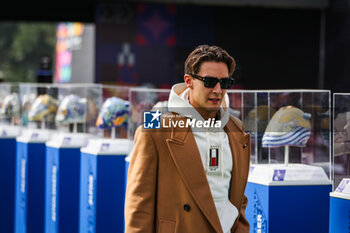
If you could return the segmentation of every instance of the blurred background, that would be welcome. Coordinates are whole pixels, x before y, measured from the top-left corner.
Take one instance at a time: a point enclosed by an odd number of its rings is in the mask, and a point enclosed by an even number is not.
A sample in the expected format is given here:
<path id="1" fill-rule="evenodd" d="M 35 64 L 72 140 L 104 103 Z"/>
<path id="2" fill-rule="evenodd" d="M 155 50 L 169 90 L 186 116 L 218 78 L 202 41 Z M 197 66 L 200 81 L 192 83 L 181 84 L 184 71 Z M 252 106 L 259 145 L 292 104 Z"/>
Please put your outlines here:
<path id="1" fill-rule="evenodd" d="M 0 7 L 0 79 L 4 82 L 18 81 L 25 82 L 87 83 L 115 84 L 133 86 L 151 86 L 166 89 L 175 83 L 183 81 L 184 62 L 188 53 L 200 44 L 218 45 L 225 49 L 236 59 L 237 67 L 234 75 L 237 80 L 236 89 L 282 89 L 301 88 L 326 89 L 336 92 L 348 92 L 350 69 L 350 2 L 343 0 L 165 0 L 142 1 L 138 0 L 121 1 L 93 0 L 61 0 L 49 2 L 10 2 Z"/>

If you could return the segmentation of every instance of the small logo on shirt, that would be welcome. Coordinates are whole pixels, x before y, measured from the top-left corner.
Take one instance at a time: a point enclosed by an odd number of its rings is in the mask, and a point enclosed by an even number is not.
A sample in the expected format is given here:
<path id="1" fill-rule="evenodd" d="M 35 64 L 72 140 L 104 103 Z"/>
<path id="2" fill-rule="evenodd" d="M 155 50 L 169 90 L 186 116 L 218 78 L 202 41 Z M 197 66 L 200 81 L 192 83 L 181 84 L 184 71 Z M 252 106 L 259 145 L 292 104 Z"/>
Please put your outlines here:
<path id="1" fill-rule="evenodd" d="M 161 114 L 158 109 L 156 112 L 152 111 L 146 112 L 143 113 L 143 128 L 146 129 L 159 129 L 161 124 L 161 120 L 160 119 Z"/>
<path id="2" fill-rule="evenodd" d="M 208 162 L 209 168 L 211 171 L 215 171 L 218 168 L 219 164 L 219 147 L 217 146 L 212 146 L 214 145 L 210 146 L 209 151 L 209 157 Z"/>

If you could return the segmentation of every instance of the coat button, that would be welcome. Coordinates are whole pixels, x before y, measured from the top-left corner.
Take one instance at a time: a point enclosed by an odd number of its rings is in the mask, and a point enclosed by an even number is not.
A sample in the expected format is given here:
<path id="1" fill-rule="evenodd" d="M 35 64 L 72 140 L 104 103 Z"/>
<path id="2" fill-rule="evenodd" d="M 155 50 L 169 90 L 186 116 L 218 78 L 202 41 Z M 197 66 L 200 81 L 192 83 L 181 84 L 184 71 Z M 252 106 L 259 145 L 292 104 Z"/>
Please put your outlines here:
<path id="1" fill-rule="evenodd" d="M 247 143 L 246 142 L 243 146 L 243 150 L 244 149 L 247 147 Z"/>
<path id="2" fill-rule="evenodd" d="M 188 212 L 189 212 L 191 207 L 190 206 L 189 204 L 185 204 L 184 206 L 184 210 Z"/>

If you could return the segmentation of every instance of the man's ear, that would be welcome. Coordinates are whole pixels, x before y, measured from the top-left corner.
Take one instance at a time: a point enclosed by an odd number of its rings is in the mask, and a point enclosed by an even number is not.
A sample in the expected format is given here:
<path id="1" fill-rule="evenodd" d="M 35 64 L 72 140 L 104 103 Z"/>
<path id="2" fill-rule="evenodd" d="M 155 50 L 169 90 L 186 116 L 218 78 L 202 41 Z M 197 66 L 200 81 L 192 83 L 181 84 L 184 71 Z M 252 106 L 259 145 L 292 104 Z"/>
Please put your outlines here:
<path id="1" fill-rule="evenodd" d="M 184 75 L 184 80 L 188 88 L 192 88 L 192 84 L 193 80 L 191 76 L 187 74 Z"/>

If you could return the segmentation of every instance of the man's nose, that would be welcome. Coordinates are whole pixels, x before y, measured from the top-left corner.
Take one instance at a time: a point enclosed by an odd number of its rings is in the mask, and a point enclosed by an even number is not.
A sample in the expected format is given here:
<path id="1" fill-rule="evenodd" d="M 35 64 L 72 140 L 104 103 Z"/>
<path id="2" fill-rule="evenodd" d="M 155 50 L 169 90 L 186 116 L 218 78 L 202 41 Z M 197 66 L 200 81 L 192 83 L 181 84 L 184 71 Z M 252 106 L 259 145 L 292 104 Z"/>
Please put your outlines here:
<path id="1" fill-rule="evenodd" d="M 222 93 L 222 91 L 221 86 L 219 81 L 214 87 L 213 90 L 214 93 Z"/>

